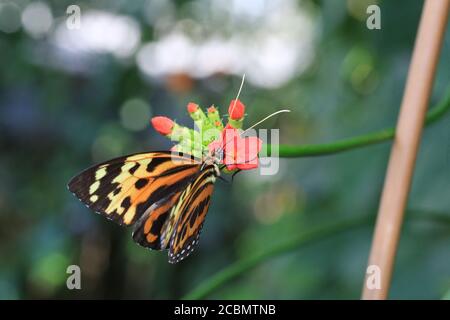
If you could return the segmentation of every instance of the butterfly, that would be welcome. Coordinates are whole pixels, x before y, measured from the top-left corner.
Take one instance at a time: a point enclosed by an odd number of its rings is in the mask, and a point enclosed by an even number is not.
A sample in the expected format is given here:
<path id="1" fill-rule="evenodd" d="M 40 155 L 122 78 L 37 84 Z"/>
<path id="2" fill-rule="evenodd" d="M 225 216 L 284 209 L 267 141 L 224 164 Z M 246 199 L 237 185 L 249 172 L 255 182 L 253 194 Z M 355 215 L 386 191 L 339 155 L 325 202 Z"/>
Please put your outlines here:
<path id="1" fill-rule="evenodd" d="M 122 226 L 133 226 L 132 236 L 135 242 L 144 247 L 156 250 L 168 250 L 169 263 L 176 263 L 187 257 L 198 244 L 199 238 L 210 203 L 215 181 L 220 175 L 220 167 L 221 155 L 212 153 L 203 159 L 188 155 L 170 151 L 157 151 L 124 156 L 101 163 L 89 168 L 72 178 L 68 184 L 68 189 L 82 202 L 89 208 Z"/>
<path id="2" fill-rule="evenodd" d="M 201 152 L 201 159 L 189 154 L 173 151 L 162 151 L 139 153 L 121 157 L 104 162 L 89 168 L 72 178 L 68 184 L 68 189 L 90 209 L 123 226 L 133 226 L 132 236 L 135 242 L 142 246 L 156 250 L 168 250 L 169 262 L 176 263 L 189 256 L 197 245 L 210 204 L 216 178 L 222 179 L 220 172 L 225 168 L 234 175 L 241 170 L 250 170 L 258 167 L 258 154 L 261 150 L 262 140 L 256 137 L 242 137 L 245 132 L 274 115 L 288 110 L 280 110 L 265 118 L 245 131 L 239 131 L 235 128 L 225 128 L 216 139 L 209 143 L 206 149 Z M 151 122 L 159 133 L 168 136 L 175 126 L 173 121 L 165 117 L 154 117 Z M 229 115 L 235 115 L 234 111 L 239 110 L 240 117 L 243 119 L 245 107 L 242 103 L 236 104 L 237 99 L 230 104 Z"/>

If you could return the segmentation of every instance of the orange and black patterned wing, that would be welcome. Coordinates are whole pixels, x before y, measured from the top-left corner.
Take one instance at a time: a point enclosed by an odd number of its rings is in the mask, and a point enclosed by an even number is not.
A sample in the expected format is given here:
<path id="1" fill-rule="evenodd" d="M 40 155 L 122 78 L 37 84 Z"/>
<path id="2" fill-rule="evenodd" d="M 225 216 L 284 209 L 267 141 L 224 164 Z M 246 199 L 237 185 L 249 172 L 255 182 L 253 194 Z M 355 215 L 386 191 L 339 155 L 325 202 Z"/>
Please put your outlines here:
<path id="1" fill-rule="evenodd" d="M 210 204 L 216 178 L 216 169 L 214 165 L 210 165 L 205 167 L 194 181 L 186 187 L 179 197 L 176 206 L 172 208 L 171 216 L 167 222 L 163 235 L 166 235 L 165 238 L 170 239 L 169 254 L 169 263 L 176 263 L 187 257 L 194 249 L 198 243 L 200 235 L 207 212 Z M 172 218 L 174 222 L 171 228 L 170 219 Z"/>
<path id="2" fill-rule="evenodd" d="M 179 194 L 198 176 L 201 166 L 201 161 L 193 157 L 178 155 L 168 151 L 154 152 L 135 154 L 114 159 L 89 168 L 73 178 L 68 185 L 70 191 L 91 209 L 122 225 L 131 225 L 152 208 L 172 199 L 171 195 Z"/>
<path id="3" fill-rule="evenodd" d="M 173 218 L 169 220 L 172 209 L 176 204 L 182 192 L 183 191 L 178 191 L 169 195 L 148 208 L 140 218 L 135 223 L 132 236 L 135 242 L 144 247 L 157 250 L 167 249 L 168 242 L 165 230 L 167 230 L 169 225 L 173 224 Z"/>

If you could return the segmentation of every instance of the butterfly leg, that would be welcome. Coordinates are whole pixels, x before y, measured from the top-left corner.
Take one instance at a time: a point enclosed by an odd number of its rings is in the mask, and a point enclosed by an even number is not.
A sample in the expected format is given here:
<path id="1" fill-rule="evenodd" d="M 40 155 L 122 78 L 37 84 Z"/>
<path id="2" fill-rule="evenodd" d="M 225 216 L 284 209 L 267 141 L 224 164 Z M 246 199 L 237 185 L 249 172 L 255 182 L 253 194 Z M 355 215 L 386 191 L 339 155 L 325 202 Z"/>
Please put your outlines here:
<path id="1" fill-rule="evenodd" d="M 231 182 L 224 178 L 225 177 L 219 176 L 217 178 L 227 183 L 231 183 Z"/>
<path id="2" fill-rule="evenodd" d="M 231 181 L 232 183 L 234 180 L 234 178 L 236 174 L 242 171 L 243 170 L 239 169 L 237 171 L 232 174 Z"/>

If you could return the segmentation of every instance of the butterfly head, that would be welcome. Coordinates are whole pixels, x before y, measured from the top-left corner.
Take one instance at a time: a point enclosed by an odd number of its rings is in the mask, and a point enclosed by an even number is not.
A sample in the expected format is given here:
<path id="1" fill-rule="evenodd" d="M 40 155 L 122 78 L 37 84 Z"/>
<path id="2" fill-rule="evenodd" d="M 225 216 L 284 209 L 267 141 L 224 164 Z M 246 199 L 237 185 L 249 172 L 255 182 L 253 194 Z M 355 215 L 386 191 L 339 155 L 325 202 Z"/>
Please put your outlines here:
<path id="1" fill-rule="evenodd" d="M 222 150 L 218 149 L 212 149 L 204 156 L 203 161 L 203 167 L 206 166 L 214 166 L 216 176 L 220 176 L 220 167 L 219 167 L 222 161 L 223 157 L 223 148 Z"/>

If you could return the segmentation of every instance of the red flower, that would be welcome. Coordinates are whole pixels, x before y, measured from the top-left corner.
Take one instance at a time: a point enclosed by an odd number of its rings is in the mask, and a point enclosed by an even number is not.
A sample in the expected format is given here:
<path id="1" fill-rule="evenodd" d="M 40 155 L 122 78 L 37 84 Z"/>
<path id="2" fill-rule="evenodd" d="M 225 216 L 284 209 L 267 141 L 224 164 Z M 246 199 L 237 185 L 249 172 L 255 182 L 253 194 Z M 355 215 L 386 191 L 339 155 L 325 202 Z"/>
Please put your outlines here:
<path id="1" fill-rule="evenodd" d="M 187 109 L 189 113 L 192 113 L 198 110 L 199 107 L 198 104 L 196 104 L 192 102 L 190 102 L 189 104 L 188 102 Z"/>
<path id="2" fill-rule="evenodd" d="M 151 119 L 151 122 L 156 131 L 165 136 L 169 135 L 172 131 L 175 124 L 172 120 L 166 117 L 162 116 L 158 116 Z"/>
<path id="3" fill-rule="evenodd" d="M 217 111 L 217 109 L 213 106 L 212 106 L 208 108 L 207 111 L 209 113 L 213 113 Z"/>
<path id="4" fill-rule="evenodd" d="M 245 111 L 245 105 L 239 100 L 232 100 L 229 107 L 228 112 L 231 119 L 235 120 L 239 120 L 244 117 Z"/>
<path id="5" fill-rule="evenodd" d="M 246 170 L 257 168 L 259 164 L 258 157 L 258 153 L 260 152 L 262 145 L 262 140 L 257 137 L 242 137 L 237 129 L 224 129 L 220 138 L 209 144 L 209 148 L 210 152 L 221 150 L 223 150 L 223 156 L 222 163 L 225 164 L 228 170 L 233 170 L 237 169 Z"/>

